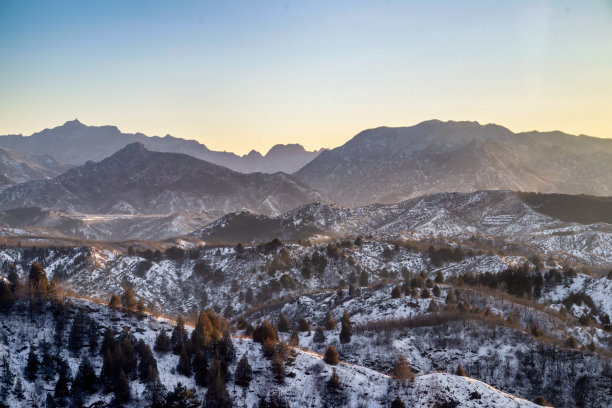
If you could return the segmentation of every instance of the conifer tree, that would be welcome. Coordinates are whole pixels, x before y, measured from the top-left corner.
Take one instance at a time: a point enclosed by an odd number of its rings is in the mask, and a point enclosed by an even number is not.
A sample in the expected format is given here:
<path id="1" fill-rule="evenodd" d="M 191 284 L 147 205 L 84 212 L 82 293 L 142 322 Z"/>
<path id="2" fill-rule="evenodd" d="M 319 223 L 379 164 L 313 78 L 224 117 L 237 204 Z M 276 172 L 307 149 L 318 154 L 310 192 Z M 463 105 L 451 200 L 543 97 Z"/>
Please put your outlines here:
<path id="1" fill-rule="evenodd" d="M 395 285 L 391 292 L 391 296 L 393 299 L 398 298 L 400 298 L 402 293 L 400 288 L 399 285 Z"/>
<path id="2" fill-rule="evenodd" d="M 72 394 L 74 395 L 80 393 L 92 394 L 96 391 L 98 379 L 95 372 L 93 367 L 89 359 L 84 355 L 81 360 L 78 368 L 77 373 L 73 381 L 72 388 Z"/>
<path id="3" fill-rule="evenodd" d="M 276 331 L 272 325 L 266 320 L 264 320 L 261 325 L 256 328 L 253 333 L 253 340 L 262 344 L 267 340 L 274 342 L 278 342 L 278 337 Z"/>
<path id="4" fill-rule="evenodd" d="M 391 406 L 391 408 L 406 408 L 406 406 L 399 396 L 398 396 L 392 401 Z"/>
<path id="5" fill-rule="evenodd" d="M 294 329 L 291 334 L 289 341 L 289 346 L 294 347 L 298 347 L 299 345 L 299 333 L 297 329 Z"/>
<path id="6" fill-rule="evenodd" d="M 109 301 L 109 305 L 112 309 L 113 308 L 117 309 L 121 307 L 121 302 L 119 296 L 115 294 L 113 294 L 110 299 Z"/>
<path id="7" fill-rule="evenodd" d="M 131 396 L 130 384 L 124 371 L 120 369 L 113 391 L 114 397 L 116 403 L 122 404 L 130 400 Z"/>
<path id="8" fill-rule="evenodd" d="M 321 326 L 317 326 L 316 330 L 315 328 L 315 333 L 313 337 L 313 341 L 320 344 L 325 343 L 326 339 L 324 331 L 322 327 Z"/>
<path id="9" fill-rule="evenodd" d="M 166 397 L 167 391 L 158 376 L 154 381 L 147 383 L 145 390 L 145 398 L 151 403 L 150 408 L 164 408 L 168 406 L 166 403 Z"/>
<path id="10" fill-rule="evenodd" d="M 394 364 L 392 372 L 394 379 L 401 381 L 410 380 L 414 380 L 414 374 L 411 369 L 404 355 L 400 354 L 395 364 Z"/>
<path id="11" fill-rule="evenodd" d="M 298 330 L 301 332 L 309 332 L 311 331 L 311 327 L 309 322 L 304 318 L 301 318 L 298 325 Z"/>
<path id="12" fill-rule="evenodd" d="M 59 402 L 61 406 L 65 400 L 69 395 L 69 390 L 68 385 L 70 381 L 69 368 L 65 361 L 61 360 L 62 361 L 58 361 L 58 369 L 59 375 L 58 380 L 55 386 L 54 392 L 54 396 Z"/>
<path id="13" fill-rule="evenodd" d="M 193 360 L 192 369 L 193 367 L 194 377 L 196 384 L 202 387 L 207 386 L 208 372 L 209 371 L 208 362 L 205 354 L 201 351 L 196 351 Z"/>
<path id="14" fill-rule="evenodd" d="M 364 270 L 361 274 L 359 280 L 359 285 L 363 287 L 368 286 L 369 282 L 369 276 L 368 272 Z"/>
<path id="15" fill-rule="evenodd" d="M 326 330 L 334 330 L 337 328 L 337 324 L 335 319 L 334 319 L 333 315 L 330 310 L 328 310 L 325 320 L 325 326 Z"/>
<path id="16" fill-rule="evenodd" d="M 247 355 L 245 353 L 239 361 L 234 374 L 234 383 L 242 387 L 248 387 L 250 382 L 252 379 L 252 369 L 248 361 Z"/>
<path id="17" fill-rule="evenodd" d="M 232 404 L 231 400 L 228 393 L 225 385 L 225 381 L 219 369 L 211 380 L 206 393 L 205 400 L 203 407 L 206 408 L 231 408 Z"/>
<path id="18" fill-rule="evenodd" d="M 24 399 L 25 398 L 23 382 L 22 382 L 21 378 L 18 378 L 13 392 L 16 399 L 20 401 Z"/>
<path id="19" fill-rule="evenodd" d="M 334 391 L 338 390 L 341 386 L 341 384 L 339 376 L 337 373 L 336 368 L 334 368 L 327 385 L 333 391 Z"/>
<path id="20" fill-rule="evenodd" d="M 277 382 L 280 384 L 284 383 L 284 380 L 286 376 L 286 372 L 284 364 L 278 353 L 275 353 L 274 357 L 272 361 L 271 366 L 272 372 Z"/>
<path id="21" fill-rule="evenodd" d="M 188 340 L 188 336 L 187 332 L 185 328 L 184 321 L 181 315 L 177 319 L 176 324 L 172 332 L 171 337 L 171 344 L 174 354 L 179 354 L 184 346 L 186 345 Z"/>
<path id="22" fill-rule="evenodd" d="M 137 303 L 133 289 L 128 286 L 125 286 L 124 290 L 121 296 L 121 305 L 125 308 L 131 310 L 136 310 L 137 304 Z"/>
<path id="23" fill-rule="evenodd" d="M 327 347 L 324 357 L 324 361 L 328 364 L 333 365 L 335 365 L 339 363 L 339 356 L 337 351 L 335 347 L 331 345 Z"/>
<path id="24" fill-rule="evenodd" d="M 153 354 L 149 345 L 144 345 L 140 354 L 141 359 L 140 360 L 138 367 L 139 378 L 141 382 L 148 383 L 156 380 L 158 376 L 157 362 Z"/>
<path id="25" fill-rule="evenodd" d="M 170 338 L 164 329 L 160 329 L 155 341 L 154 348 L 155 351 L 162 354 L 165 354 L 171 351 L 172 347 Z"/>
<path id="26" fill-rule="evenodd" d="M 426 299 L 430 298 L 432 296 L 427 288 L 423 288 L 421 292 L 421 298 Z"/>
<path id="27" fill-rule="evenodd" d="M 457 302 L 454 291 L 452 288 L 450 288 L 446 298 L 446 304 L 453 304 L 457 303 Z"/>
<path id="28" fill-rule="evenodd" d="M 173 391 L 167 394 L 165 401 L 164 407 L 189 408 L 200 408 L 201 402 L 197 397 L 195 389 L 188 389 L 180 382 L 178 382 L 175 387 Z"/>
<path id="29" fill-rule="evenodd" d="M 83 345 L 85 333 L 85 329 L 84 327 L 86 316 L 81 310 L 74 317 L 72 326 L 69 334 L 68 341 L 68 349 L 75 355 L 79 353 Z"/>
<path id="30" fill-rule="evenodd" d="M 440 289 L 438 285 L 434 285 L 432 292 L 435 297 L 439 297 L 441 293 Z"/>
<path id="31" fill-rule="evenodd" d="M 350 317 L 346 309 L 344 309 L 343 318 L 342 316 L 341 325 L 341 329 L 339 337 L 340 338 L 340 342 L 343 344 L 349 343 L 351 341 L 352 329 L 352 324 L 350 320 Z"/>
<path id="32" fill-rule="evenodd" d="M 36 354 L 32 346 L 30 344 L 30 349 L 28 354 L 27 361 L 25 369 L 25 374 L 28 381 L 32 382 L 36 380 L 40 363 Z"/>
<path id="33" fill-rule="evenodd" d="M 212 335 L 214 328 L 209 316 L 203 309 L 200 313 L 195 327 L 191 334 L 191 341 L 193 346 L 195 350 L 201 351 L 207 348 L 210 344 L 212 340 Z"/>
<path id="34" fill-rule="evenodd" d="M 461 364 L 458 364 L 455 374 L 459 376 L 466 376 L 466 373 Z"/>
<path id="35" fill-rule="evenodd" d="M 283 312 L 280 315 L 278 325 L 278 331 L 281 332 L 287 332 L 290 330 L 291 324 L 287 315 Z"/>
<path id="36" fill-rule="evenodd" d="M 179 359 L 177 367 L 177 372 L 187 377 L 191 377 L 192 374 L 190 358 L 189 354 L 188 354 L 185 346 L 183 346 L 179 355 Z"/>

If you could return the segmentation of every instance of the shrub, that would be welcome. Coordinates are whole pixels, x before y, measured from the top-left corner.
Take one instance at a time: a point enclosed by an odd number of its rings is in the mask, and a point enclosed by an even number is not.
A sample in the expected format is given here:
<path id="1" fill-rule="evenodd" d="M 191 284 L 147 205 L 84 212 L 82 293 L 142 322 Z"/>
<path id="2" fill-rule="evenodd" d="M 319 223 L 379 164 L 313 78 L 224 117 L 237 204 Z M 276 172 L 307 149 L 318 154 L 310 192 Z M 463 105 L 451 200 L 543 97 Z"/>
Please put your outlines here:
<path id="1" fill-rule="evenodd" d="M 325 353 L 324 360 L 327 364 L 334 365 L 338 364 L 340 360 L 339 361 L 339 356 L 337 351 L 335 347 L 329 345 Z"/>

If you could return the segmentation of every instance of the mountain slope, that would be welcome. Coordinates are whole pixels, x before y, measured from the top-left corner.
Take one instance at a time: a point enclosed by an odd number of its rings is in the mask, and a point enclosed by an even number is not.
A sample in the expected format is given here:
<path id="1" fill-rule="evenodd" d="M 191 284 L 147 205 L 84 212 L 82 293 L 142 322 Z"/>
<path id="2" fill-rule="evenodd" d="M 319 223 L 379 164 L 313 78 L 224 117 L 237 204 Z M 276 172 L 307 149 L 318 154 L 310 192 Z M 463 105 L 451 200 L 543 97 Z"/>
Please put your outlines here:
<path id="1" fill-rule="evenodd" d="M 325 194 L 339 204 L 354 207 L 375 202 L 390 203 L 429 193 L 451 191 L 467 192 L 488 189 L 499 189 L 576 194 L 612 195 L 612 140 L 599 139 L 583 136 L 577 137 L 560 133 L 514 133 L 498 125 L 481 125 L 475 122 L 442 122 L 433 120 L 410 127 L 372 129 L 361 132 L 343 146 L 326 151 L 295 173 L 298 178 Z"/>
<path id="2" fill-rule="evenodd" d="M 253 150 L 249 155 L 241 156 L 227 152 L 213 151 L 194 140 L 187 140 L 166 135 L 165 137 L 149 137 L 141 133 L 122 133 L 116 126 L 86 126 L 75 119 L 55 128 L 44 130 L 26 137 L 19 135 L 0 136 L 0 146 L 35 154 L 48 154 L 66 163 L 80 165 L 89 160 L 99 161 L 131 143 L 140 142 L 150 150 L 164 152 L 182 153 L 244 173 L 258 172 L 273 173 L 281 171 L 291 173 L 297 170 L 317 156 L 319 151 L 309 152 L 299 145 L 276 145 L 264 156 Z"/>
<path id="3" fill-rule="evenodd" d="M 321 198 L 318 194 L 291 176 L 282 173 L 270 174 L 256 173 L 244 174 L 182 154 L 153 152 L 149 151 L 139 142 L 127 146 L 110 157 L 98 163 L 89 162 L 52 179 L 31 181 L 8 189 L 0 194 L 0 209 L 34 206 L 71 213 L 102 214 L 168 214 L 178 212 L 204 212 L 216 216 L 245 208 L 267 214 L 277 214 Z"/>
<path id="4" fill-rule="evenodd" d="M 473 193 L 445 193 L 431 194 L 390 205 L 374 204 L 355 209 L 350 209 L 319 203 L 310 204 L 276 217 L 269 217 L 247 213 L 229 214 L 195 232 L 195 236 L 208 242 L 228 243 L 245 242 L 266 242 L 276 238 L 283 240 L 294 241 L 320 235 L 340 238 L 372 235 L 381 239 L 420 239 L 440 236 L 446 238 L 468 240 L 480 239 L 490 243 L 498 240 L 502 245 L 516 243 L 521 247 L 530 246 L 534 250 L 556 255 L 591 265 L 611 267 L 612 224 L 605 223 L 606 217 L 591 224 L 581 224 L 571 220 L 564 221 L 554 217 L 556 213 L 544 214 L 540 207 L 533 204 L 534 200 L 548 200 L 545 210 L 550 213 L 549 208 L 563 207 L 568 200 L 568 196 L 523 194 L 507 191 L 480 191 Z M 584 208 L 597 207 L 602 214 L 609 214 L 612 210 L 612 201 L 596 197 L 575 197 L 572 202 L 582 202 Z"/>
<path id="5" fill-rule="evenodd" d="M 43 179 L 53 177 L 69 169 L 69 166 L 59 162 L 47 154 L 42 153 L 39 155 L 35 154 L 31 154 L 0 147 L 0 188 L 4 188 L 19 183 L 36 179 Z"/>

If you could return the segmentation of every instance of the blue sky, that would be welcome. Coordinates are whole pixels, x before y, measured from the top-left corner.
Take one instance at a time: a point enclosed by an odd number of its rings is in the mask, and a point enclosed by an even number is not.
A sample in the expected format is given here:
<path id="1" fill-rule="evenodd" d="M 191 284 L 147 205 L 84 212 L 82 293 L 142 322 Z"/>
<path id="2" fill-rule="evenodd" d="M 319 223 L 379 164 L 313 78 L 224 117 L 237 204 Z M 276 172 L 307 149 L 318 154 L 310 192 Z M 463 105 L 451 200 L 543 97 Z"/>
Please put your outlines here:
<path id="1" fill-rule="evenodd" d="M 17 133 L 27 134 L 77 118 L 90 125 L 114 124 L 124 131 L 194 138 L 215 149 L 245 153 L 252 148 L 265 151 L 275 143 L 299 142 L 310 148 L 338 146 L 366 127 L 411 125 L 431 118 L 495 122 L 516 131 L 555 129 L 612 138 L 612 2 L 608 1 L 268 1 L 187 2 L 183 1 L 1 1 L 0 13 L 0 134 Z"/>

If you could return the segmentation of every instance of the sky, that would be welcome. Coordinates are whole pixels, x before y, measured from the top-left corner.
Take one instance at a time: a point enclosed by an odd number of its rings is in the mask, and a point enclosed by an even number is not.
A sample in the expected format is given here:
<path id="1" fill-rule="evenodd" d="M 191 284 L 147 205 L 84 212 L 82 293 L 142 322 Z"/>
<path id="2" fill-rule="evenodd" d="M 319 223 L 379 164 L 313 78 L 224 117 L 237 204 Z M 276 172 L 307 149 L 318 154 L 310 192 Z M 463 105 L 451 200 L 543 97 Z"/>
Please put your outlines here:
<path id="1" fill-rule="evenodd" d="M 478 121 L 503 125 L 514 131 L 554 130 L 612 138 L 612 0 L 359 1 L 124 1 L 24 1 L 0 0 L 0 134 L 30 134 L 76 118 L 88 125 L 116 125 L 122 131 L 196 139 L 211 148 L 245 154 L 252 149 L 264 152 L 277 143 L 300 143 L 309 149 L 340 146 L 361 130 L 382 126 L 408 126 L 429 119 Z"/>

